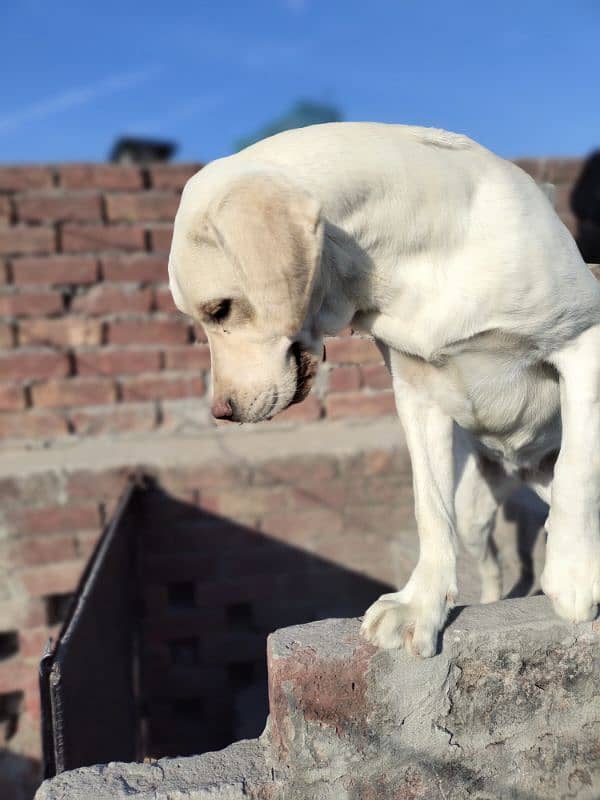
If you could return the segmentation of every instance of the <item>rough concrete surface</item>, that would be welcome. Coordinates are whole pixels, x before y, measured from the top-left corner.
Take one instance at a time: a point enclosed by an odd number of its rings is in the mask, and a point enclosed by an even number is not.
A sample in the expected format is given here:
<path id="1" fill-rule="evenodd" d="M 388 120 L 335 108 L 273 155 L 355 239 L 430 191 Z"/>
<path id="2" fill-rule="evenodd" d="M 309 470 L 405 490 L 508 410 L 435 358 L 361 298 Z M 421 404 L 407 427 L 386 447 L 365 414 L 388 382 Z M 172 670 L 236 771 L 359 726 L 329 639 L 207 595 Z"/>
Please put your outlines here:
<path id="1" fill-rule="evenodd" d="M 151 765 L 115 764 L 72 771 L 42 785 L 36 800 L 73 800 L 135 797 L 139 800 L 183 800 L 255 798 L 259 800 L 414 800 L 428 797 L 443 800 L 550 800 L 554 798 L 600 798 L 600 624 L 571 625 L 556 618 L 546 598 L 536 597 L 458 609 L 444 634 L 440 655 L 426 661 L 416 660 L 401 651 L 378 651 L 358 637 L 358 620 L 330 620 L 279 630 L 269 638 L 270 718 L 262 739 L 237 743 L 223 751 L 193 758 L 165 759 Z"/>

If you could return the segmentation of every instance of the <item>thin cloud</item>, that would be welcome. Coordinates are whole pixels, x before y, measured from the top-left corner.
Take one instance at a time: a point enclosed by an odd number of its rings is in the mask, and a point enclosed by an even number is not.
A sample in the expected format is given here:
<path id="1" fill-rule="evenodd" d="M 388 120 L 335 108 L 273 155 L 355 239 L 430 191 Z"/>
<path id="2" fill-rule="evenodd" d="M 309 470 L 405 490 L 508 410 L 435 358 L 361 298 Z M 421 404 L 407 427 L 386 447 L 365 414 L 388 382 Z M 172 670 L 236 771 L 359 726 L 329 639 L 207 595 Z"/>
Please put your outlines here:
<path id="1" fill-rule="evenodd" d="M 139 70 L 121 73 L 84 86 L 61 92 L 11 113 L 0 115 L 0 133 L 6 133 L 15 131 L 28 123 L 45 119 L 49 117 L 87 104 L 99 98 L 108 96 L 134 88 L 148 81 L 160 72 L 162 68 L 154 66 Z"/>
<path id="2" fill-rule="evenodd" d="M 223 96 L 209 95 L 165 109 L 160 115 L 136 121 L 126 125 L 127 130 L 134 134 L 147 134 L 167 132 L 176 123 L 191 118 L 200 113 L 211 111 L 225 102 Z"/>

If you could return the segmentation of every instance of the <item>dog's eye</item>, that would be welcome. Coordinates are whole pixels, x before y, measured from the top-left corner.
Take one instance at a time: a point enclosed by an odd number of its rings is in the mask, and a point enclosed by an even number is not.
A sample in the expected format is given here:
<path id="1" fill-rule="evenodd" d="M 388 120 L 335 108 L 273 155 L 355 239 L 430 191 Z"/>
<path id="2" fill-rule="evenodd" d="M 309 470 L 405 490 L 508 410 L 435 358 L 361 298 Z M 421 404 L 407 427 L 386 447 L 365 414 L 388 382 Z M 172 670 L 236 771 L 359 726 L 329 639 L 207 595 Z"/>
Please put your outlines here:
<path id="1" fill-rule="evenodd" d="M 211 321 L 220 322 L 225 320 L 229 315 L 231 308 L 231 299 L 224 299 L 216 304 L 207 311 Z"/>

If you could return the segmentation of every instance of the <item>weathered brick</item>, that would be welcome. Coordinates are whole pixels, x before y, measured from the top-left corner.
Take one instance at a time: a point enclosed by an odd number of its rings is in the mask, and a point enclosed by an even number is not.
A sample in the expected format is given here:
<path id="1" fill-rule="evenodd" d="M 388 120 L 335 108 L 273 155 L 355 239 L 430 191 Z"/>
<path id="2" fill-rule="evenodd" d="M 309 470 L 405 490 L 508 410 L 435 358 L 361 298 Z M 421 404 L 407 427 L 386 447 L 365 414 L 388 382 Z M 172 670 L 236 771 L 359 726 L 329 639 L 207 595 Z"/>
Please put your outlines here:
<path id="1" fill-rule="evenodd" d="M 99 344 L 101 339 L 101 323 L 97 320 L 72 317 L 67 317 L 56 319 L 23 320 L 19 322 L 18 335 L 20 345 L 53 345 L 67 347 L 90 346 Z"/>
<path id="2" fill-rule="evenodd" d="M 131 287 L 123 288 L 119 286 L 103 285 L 98 285 L 93 287 L 86 292 L 78 295 L 74 298 L 71 307 L 73 311 L 91 315 L 99 315 L 115 313 L 142 313 L 150 310 L 153 302 L 152 290 L 148 287 L 144 288 Z"/>
<path id="3" fill-rule="evenodd" d="M 52 228 L 39 226 L 4 226 L 0 227 L 0 254 L 11 255 L 46 253 L 52 253 L 55 249 L 55 233 Z"/>
<path id="4" fill-rule="evenodd" d="M 160 367 L 160 352 L 155 349 L 129 348 L 102 348 L 97 350 L 80 350 L 75 354 L 77 374 L 84 376 L 114 375 L 119 374 L 123 375 L 157 371 Z"/>
<path id="5" fill-rule="evenodd" d="M 535 181 L 541 181 L 544 179 L 545 165 L 545 159 L 533 158 L 519 158 L 514 159 L 514 163 L 530 175 Z"/>
<path id="6" fill-rule="evenodd" d="M 50 637 L 56 639 L 57 626 L 50 627 L 45 625 L 39 625 L 39 626 L 21 631 L 21 654 L 24 659 L 35 659 L 39 661 L 42 655 L 47 642 Z"/>
<path id="7" fill-rule="evenodd" d="M 190 163 L 188 164 L 162 164 L 150 165 L 149 170 L 150 178 L 152 187 L 156 189 L 178 190 L 181 191 L 189 178 L 191 177 L 204 166 L 200 163 Z"/>
<path id="8" fill-rule="evenodd" d="M 8 196 L 0 195 L 0 224 L 5 225 L 10 221 L 12 214 L 12 210 L 10 198 Z"/>
<path id="9" fill-rule="evenodd" d="M 204 394 L 204 383 L 200 377 L 187 375 L 181 376 L 166 373 L 152 376 L 142 376 L 119 380 L 124 401 L 141 401 L 155 399 L 171 399 L 185 397 L 200 396 Z"/>
<path id="10" fill-rule="evenodd" d="M 67 434 L 68 430 L 66 420 L 60 415 L 44 411 L 29 410 L 21 412 L 0 414 L 0 439 L 18 439 L 43 441 Z"/>
<path id="11" fill-rule="evenodd" d="M 384 363 L 378 364 L 361 366 L 360 370 L 362 377 L 362 384 L 368 388 L 373 389 L 392 389 L 392 382 L 390 374 Z"/>
<path id="12" fill-rule="evenodd" d="M 177 309 L 174 303 L 172 295 L 168 286 L 166 287 L 157 287 L 154 291 L 154 308 L 158 311 L 172 313 L 176 313 Z"/>
<path id="13" fill-rule="evenodd" d="M 12 261 L 12 270 L 15 284 L 39 284 L 54 285 L 85 284 L 94 283 L 98 277 L 98 264 L 96 259 L 90 257 L 74 256 L 54 256 L 46 258 L 21 258 Z"/>
<path id="14" fill-rule="evenodd" d="M 88 408 L 74 409 L 69 412 L 69 420 L 77 434 L 89 436 L 128 432 L 144 432 L 152 430 L 156 427 L 156 408 L 154 403 L 146 403 L 144 404 L 121 404 L 96 408 Z"/>
<path id="15" fill-rule="evenodd" d="M 61 534 L 83 530 L 97 530 L 101 525 L 99 510 L 97 504 L 88 502 L 78 505 L 71 504 L 37 509 L 25 509 L 18 515 L 17 528 L 18 534 L 22 536 L 37 536 L 43 534 Z"/>
<path id="16" fill-rule="evenodd" d="M 329 391 L 336 392 L 352 391 L 360 388 L 360 373 L 357 366 L 344 366 L 342 367 L 335 367 L 330 371 L 328 383 L 328 387 Z"/>
<path id="17" fill-rule="evenodd" d="M 58 292 L 49 290 L 27 291 L 10 290 L 0 292 L 0 316 L 8 317 L 29 316 L 42 316 L 60 313 L 63 309 L 62 295 Z"/>
<path id="18" fill-rule="evenodd" d="M 130 251 L 143 250 L 145 245 L 143 228 L 133 225 L 105 226 L 65 224 L 62 229 L 61 235 L 62 249 L 66 252 L 74 253 L 95 252 L 106 250 L 121 250 Z"/>
<path id="19" fill-rule="evenodd" d="M 59 561 L 67 561 L 75 558 L 79 555 L 76 545 L 77 541 L 74 535 L 62 535 L 29 536 L 12 541 L 10 546 L 9 557 L 13 564 L 21 566 L 31 566 Z"/>
<path id="20" fill-rule="evenodd" d="M 160 227 L 156 226 L 150 227 L 151 249 L 156 252 L 161 252 L 166 253 L 170 250 L 173 231 L 172 225 Z"/>
<path id="21" fill-rule="evenodd" d="M 24 388 L 18 384 L 10 383 L 0 383 L 0 411 L 16 411 L 25 408 L 25 397 Z"/>
<path id="22" fill-rule="evenodd" d="M 369 417 L 395 414 L 395 404 L 393 392 L 384 392 L 371 395 L 360 393 L 333 394 L 326 398 L 325 405 L 327 416 L 333 419 L 345 417 Z"/>
<path id="23" fill-rule="evenodd" d="M 378 350 L 372 339 L 352 337 L 337 339 L 328 339 L 326 343 L 327 355 L 327 359 L 332 363 L 366 363 L 374 361 L 380 361 L 381 357 Z"/>
<path id="24" fill-rule="evenodd" d="M 189 325 L 186 321 L 168 318 L 142 318 L 137 320 L 132 319 L 112 321 L 108 325 L 108 341 L 112 344 L 182 344 L 189 341 Z"/>
<path id="25" fill-rule="evenodd" d="M 60 167 L 60 183 L 62 187 L 72 189 L 130 190 L 142 189 L 143 184 L 142 173 L 139 167 L 132 166 L 101 164 L 65 164 Z"/>
<path id="26" fill-rule="evenodd" d="M 84 470 L 78 469 L 70 473 L 67 478 L 66 491 L 70 502 L 81 500 L 86 500 L 92 497 L 99 500 L 114 499 L 120 496 L 125 489 L 134 471 L 133 467 L 118 467 L 120 468 L 95 470 L 93 468 Z"/>
<path id="27" fill-rule="evenodd" d="M 66 193 L 59 191 L 51 192 L 38 192 L 19 195 L 15 198 L 17 210 L 17 217 L 19 221 L 32 222 L 42 222 L 71 221 L 84 222 L 101 221 L 101 210 L 100 195 L 96 193 L 85 192 L 75 193 Z"/>
<path id="28" fill-rule="evenodd" d="M 69 368 L 68 358 L 65 354 L 56 352 L 52 350 L 25 350 L 21 348 L 8 353 L 0 353 L 0 380 L 18 380 L 42 379 L 54 377 L 63 377 L 68 374 Z"/>
<path id="29" fill-rule="evenodd" d="M 172 221 L 177 211 L 179 200 L 178 196 L 172 193 L 153 191 L 145 192 L 112 194 L 105 197 L 108 219 L 112 221 Z"/>
<path id="30" fill-rule="evenodd" d="M 7 192 L 22 191 L 32 189 L 42 189 L 52 187 L 53 182 L 52 169 L 47 166 L 29 165 L 21 166 L 0 166 L 0 192 Z"/>
<path id="31" fill-rule="evenodd" d="M 32 567 L 27 568 L 20 572 L 19 579 L 25 589 L 30 595 L 37 596 L 68 593 L 74 591 L 77 585 L 84 567 L 84 561 L 77 560 Z"/>
<path id="32" fill-rule="evenodd" d="M 556 184 L 560 184 L 565 182 L 574 183 L 581 171 L 584 161 L 580 158 L 552 158 L 545 161 L 544 180 Z"/>
<path id="33" fill-rule="evenodd" d="M 168 276 L 167 259 L 162 255 L 138 253 L 129 255 L 123 254 L 101 256 L 101 268 L 104 279 L 108 281 L 141 282 L 164 282 Z"/>
<path id="34" fill-rule="evenodd" d="M 293 405 L 283 411 L 274 418 L 274 421 L 282 422 L 299 421 L 305 422 L 317 420 L 322 416 L 322 407 L 319 399 L 315 394 L 311 394 L 303 401 Z"/>
<path id="35" fill-rule="evenodd" d="M 14 333 L 13 326 L 9 324 L 4 323 L 0 323 L 0 348 L 12 348 L 14 340 Z"/>
<path id="36" fill-rule="evenodd" d="M 75 377 L 61 380 L 57 379 L 34 385 L 31 390 L 33 403 L 36 407 L 52 407 L 56 408 L 63 407 L 106 404 L 114 402 L 116 398 L 115 386 L 112 380 L 100 378 L 83 378 Z"/>
<path id="37" fill-rule="evenodd" d="M 164 350 L 165 369 L 169 370 L 192 371 L 202 371 L 210 368 L 210 349 L 207 344 L 199 343 L 193 345 L 189 345 L 178 347 L 172 347 Z"/>

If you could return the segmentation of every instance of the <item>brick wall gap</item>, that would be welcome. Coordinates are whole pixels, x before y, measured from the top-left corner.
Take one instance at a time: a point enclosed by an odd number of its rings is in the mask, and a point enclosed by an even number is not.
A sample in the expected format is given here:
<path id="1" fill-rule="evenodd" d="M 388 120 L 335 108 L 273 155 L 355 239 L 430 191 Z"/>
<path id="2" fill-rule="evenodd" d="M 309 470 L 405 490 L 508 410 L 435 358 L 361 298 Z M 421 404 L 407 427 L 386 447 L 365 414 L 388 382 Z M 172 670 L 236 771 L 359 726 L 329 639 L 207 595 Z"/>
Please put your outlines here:
<path id="1" fill-rule="evenodd" d="M 152 185 L 152 179 L 151 170 L 148 168 L 141 168 L 140 172 L 142 181 L 142 188 L 146 190 L 153 188 Z"/>
<path id="2" fill-rule="evenodd" d="M 27 408 L 33 408 L 33 401 L 31 385 L 28 384 L 24 386 L 25 406 Z"/>
<path id="3" fill-rule="evenodd" d="M 5 265 L 5 278 L 7 284 L 14 284 L 14 272 L 12 262 L 11 260 L 6 260 Z"/>
<path id="4" fill-rule="evenodd" d="M 150 231 L 145 229 L 144 234 L 144 248 L 146 252 L 152 252 L 152 236 Z"/>

